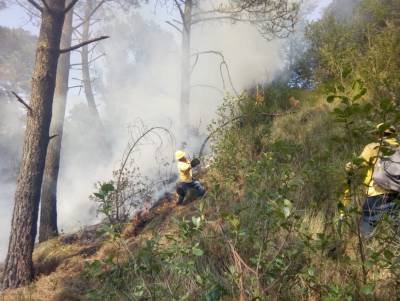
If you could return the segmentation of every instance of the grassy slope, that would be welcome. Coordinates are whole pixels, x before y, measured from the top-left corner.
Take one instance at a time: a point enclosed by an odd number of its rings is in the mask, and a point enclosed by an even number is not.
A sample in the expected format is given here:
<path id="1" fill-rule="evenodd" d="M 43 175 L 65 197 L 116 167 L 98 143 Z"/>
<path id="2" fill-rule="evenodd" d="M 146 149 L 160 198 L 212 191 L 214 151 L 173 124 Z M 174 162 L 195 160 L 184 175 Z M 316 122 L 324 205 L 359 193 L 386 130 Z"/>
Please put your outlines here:
<path id="1" fill-rule="evenodd" d="M 246 300 L 258 294 L 269 300 L 344 300 L 350 295 L 355 300 L 393 300 L 392 295 L 395 286 L 392 276 L 385 267 L 371 269 L 368 280 L 375 282 L 375 298 L 364 295 L 364 290 L 356 236 L 351 231 L 339 239 L 333 232 L 334 211 L 344 177 L 341 167 L 346 160 L 347 150 L 330 139 L 341 134 L 328 114 L 331 108 L 322 101 L 313 101 L 311 105 L 305 103 L 299 112 L 275 119 L 270 132 L 257 138 L 258 133 L 264 133 L 263 120 L 238 126 L 238 132 L 228 139 L 226 143 L 235 143 L 233 154 L 225 154 L 235 165 L 225 172 L 211 168 L 202 180 L 209 189 L 204 201 L 205 211 L 200 214 L 198 201 L 183 207 L 175 207 L 174 203 L 168 202 L 149 213 L 144 214 L 144 224 L 134 219 L 123 232 L 123 239 L 107 240 L 93 234 L 93 230 L 79 233 L 74 237 L 64 237 L 41 244 L 35 249 L 34 260 L 38 274 L 33 284 L 28 287 L 3 292 L 0 300 L 60 300 L 89 300 L 87 293 L 93 289 L 98 291 L 106 282 L 105 278 L 88 278 L 85 264 L 99 260 L 106 261 L 112 253 L 121 268 L 115 276 L 116 283 L 111 287 L 117 294 L 102 300 L 130 300 L 123 294 L 128 290 L 137 288 L 139 283 L 146 283 L 147 297 L 136 297 L 131 300 L 171 300 L 177 296 L 186 296 L 187 300 Z M 286 179 L 302 182 L 292 190 L 282 187 L 297 209 L 314 208 L 301 215 L 299 223 L 294 217 L 290 222 L 281 216 L 280 200 L 276 201 L 262 187 L 280 190 L 280 182 Z M 182 240 L 182 221 L 197 217 L 203 213 L 206 223 L 202 230 Z M 145 258 L 146 244 L 150 241 L 157 241 L 157 256 L 168 254 L 163 265 Z M 199 242 L 206 256 L 181 255 L 194 246 L 192 242 Z M 188 249 L 176 249 L 176 254 L 170 255 L 175 237 L 179 244 L 186 240 L 191 243 Z M 254 264 L 259 240 L 266 240 L 260 263 Z M 258 192 L 273 203 L 272 212 L 263 199 L 259 200 L 251 192 L 260 188 Z M 269 163 L 261 154 L 275 152 L 277 162 Z M 127 264 L 144 256 L 138 272 L 129 272 L 138 266 Z M 104 264 L 98 274 L 111 274 L 113 269 Z M 249 204 L 254 209 L 250 214 L 245 210 Z M 239 160 L 248 156 L 242 166 Z M 246 233 L 242 238 L 238 233 L 242 230 Z M 215 289 L 216 282 L 223 293 Z M 193 272 L 190 265 L 192 260 L 195 267 Z M 257 164 L 268 164 L 260 169 Z M 288 168 L 290 174 L 281 173 Z M 264 228 L 256 228 L 264 222 Z M 300 233 L 306 234 L 308 241 Z M 221 161 L 219 167 L 227 162 Z"/>
<path id="2" fill-rule="evenodd" d="M 62 236 L 58 239 L 54 239 L 37 246 L 34 253 L 34 261 L 37 273 L 35 281 L 29 286 L 14 290 L 9 290 L 2 292 L 0 301 L 17 300 L 47 301 L 88 300 L 85 295 L 90 288 L 88 279 L 85 276 L 85 262 L 90 262 L 96 259 L 105 258 L 107 255 L 120 252 L 120 246 L 109 240 L 102 238 L 100 234 L 96 234 L 97 229 L 93 228 L 89 231 L 83 231 L 73 236 Z M 183 207 L 176 207 L 171 203 L 167 202 L 158 208 L 147 217 L 145 226 L 141 226 L 137 227 L 137 221 L 132 220 L 132 223 L 127 225 L 124 235 L 126 243 L 131 250 L 135 250 L 144 240 L 150 239 L 156 234 L 161 236 L 173 233 L 175 225 L 171 220 L 192 216 L 196 210 L 193 203 Z"/>

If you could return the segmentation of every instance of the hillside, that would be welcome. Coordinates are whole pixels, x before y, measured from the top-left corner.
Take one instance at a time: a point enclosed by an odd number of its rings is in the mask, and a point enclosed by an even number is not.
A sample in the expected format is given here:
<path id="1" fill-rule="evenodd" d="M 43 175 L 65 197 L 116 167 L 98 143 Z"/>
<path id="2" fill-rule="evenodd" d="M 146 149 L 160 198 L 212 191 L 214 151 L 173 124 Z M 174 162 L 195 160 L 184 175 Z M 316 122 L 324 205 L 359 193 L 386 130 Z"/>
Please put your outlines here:
<path id="1" fill-rule="evenodd" d="M 40 90 L 50 95 L 35 98 L 31 106 L 18 98 L 28 113 L 21 172 L 18 177 L 8 253 L 2 279 L 1 301 L 96 301 L 185 301 L 276 301 L 280 300 L 319 301 L 391 301 L 400 300 L 400 164 L 398 159 L 400 140 L 400 0 L 333 0 L 319 19 L 308 20 L 318 2 L 312 1 L 301 7 L 289 0 L 266 1 L 236 0 L 215 7 L 208 1 L 181 0 L 171 3 L 182 19 L 171 23 L 182 39 L 180 61 L 167 60 L 165 48 L 176 54 L 170 35 L 157 30 L 151 41 L 129 32 L 134 15 L 119 11 L 124 20 L 108 20 L 115 34 L 124 33 L 110 49 L 121 46 L 110 58 L 123 58 L 116 66 L 99 70 L 99 74 L 111 72 L 108 88 L 96 87 L 98 98 L 119 99 L 104 109 L 104 124 L 94 102 L 75 106 L 65 123 L 75 129 L 68 137 L 70 143 L 87 149 L 82 153 L 69 149 L 75 167 L 68 170 L 68 180 L 60 179 L 70 189 L 62 191 L 64 203 L 57 204 L 56 188 L 61 152 L 60 142 L 53 168 L 52 185 L 43 186 L 52 198 L 43 198 L 42 180 L 49 141 L 57 137 L 47 135 L 51 112 L 44 101 L 52 102 L 53 77 L 46 77 Z M 86 227 L 76 233 L 58 235 L 57 206 L 67 202 L 89 207 L 105 220 L 100 224 Z M 232 38 L 244 47 L 228 43 L 224 52 L 213 50 L 196 51 L 190 40 L 193 24 L 225 19 L 242 24 L 225 24 L 228 34 L 211 38 L 216 42 Z M 195 187 L 191 173 L 207 190 L 203 197 L 178 205 L 173 185 L 177 166 L 181 183 L 177 191 L 182 194 L 183 187 Z M 206 65 L 200 78 L 191 77 L 197 65 L 203 63 L 203 55 L 218 57 L 220 89 Z M 170 125 L 146 125 L 152 115 L 141 115 L 143 102 L 151 112 L 172 114 Z M 248 46 L 260 47 L 259 35 L 250 43 L 255 30 L 265 38 L 280 38 L 279 47 L 272 40 L 264 54 L 263 46 L 252 56 L 241 51 Z M 126 136 L 129 141 L 116 169 L 104 176 L 105 166 L 112 164 L 117 150 Z M 190 98 L 192 88 L 207 88 L 219 100 L 216 112 L 209 104 L 214 98 L 198 92 L 199 101 Z M 43 51 L 53 63 L 37 65 L 37 71 L 53 74 L 57 57 L 50 51 Z M 147 116 L 130 127 L 130 134 L 121 134 L 131 116 Z M 182 66 L 180 84 L 169 81 L 175 67 Z M 151 65 L 146 46 L 155 47 L 156 66 Z M 45 18 L 57 18 L 48 8 L 36 4 Z M 142 20 L 138 24 L 146 25 L 137 34 L 159 26 Z M 230 51 L 242 55 L 238 62 L 227 60 Z M 236 79 L 248 77 L 239 89 L 235 88 Z M 90 14 L 92 2 L 85 1 L 85 13 Z M 91 192 L 86 185 L 92 178 L 96 184 Z M 41 243 L 34 245 L 38 224 Z M 87 194 L 77 198 L 76 186 Z M 156 80 L 141 81 L 160 76 L 163 89 Z M 210 118 L 206 129 L 201 123 L 205 117 Z M 53 5 L 61 5 L 64 0 L 48 1 Z M 139 101 L 128 103 L 125 94 Z M 49 111 L 42 119 L 36 112 Z M 218 32 L 212 25 L 202 29 Z M 134 80 L 126 75 L 135 69 Z M 61 6 L 60 16 L 69 12 Z M 45 29 L 50 33 L 55 29 L 49 26 Z M 207 12 L 202 5 L 214 8 Z M 136 8 L 141 3 L 129 2 Z M 164 59 L 168 65 L 158 66 Z M 158 47 L 159 38 L 165 46 Z M 70 12 L 70 22 L 76 21 Z"/>
<path id="2" fill-rule="evenodd" d="M 92 293 L 100 283 L 91 283 L 91 273 L 99 277 L 101 272 L 107 272 L 96 264 L 106 262 L 109 256 L 115 256 L 120 265 L 127 260 L 127 256 L 131 256 L 138 251 L 145 241 L 153 239 L 157 235 L 172 235 L 176 229 L 173 224 L 173 219 L 177 218 L 190 217 L 196 210 L 193 203 L 187 207 L 176 207 L 170 198 L 160 200 L 160 204 L 145 215 L 138 214 L 126 227 L 121 238 L 110 239 L 105 230 L 106 224 L 100 224 L 83 228 L 79 233 L 64 235 L 36 246 L 34 254 L 34 260 L 36 271 L 35 282 L 28 287 L 15 290 L 3 291 L 1 300 L 92 300 Z M 101 301 L 107 297 L 100 297 Z"/>
<path id="3" fill-rule="evenodd" d="M 343 131 L 330 112 L 335 108 L 315 93 L 302 94 L 292 91 L 302 102 L 301 106 L 287 114 L 272 117 L 265 113 L 266 107 L 261 106 L 250 96 L 243 96 L 239 102 L 228 98 L 216 127 L 241 111 L 244 117 L 233 121 L 215 133 L 214 139 L 214 156 L 210 167 L 201 173 L 200 179 L 208 189 L 204 198 L 183 206 L 176 206 L 174 198 L 167 195 L 154 209 L 141 211 L 119 234 L 117 228 L 107 225 L 92 227 L 75 234 L 60 237 L 37 246 L 33 254 L 37 273 L 35 283 L 22 289 L 5 291 L 2 296 L 4 300 L 224 300 L 331 300 L 393 300 L 397 284 L 397 264 L 395 260 L 399 245 L 396 238 L 388 236 L 387 229 L 370 241 L 360 240 L 356 231 L 358 213 L 351 211 L 340 225 L 336 208 L 345 182 L 343 165 L 347 158 L 343 150 L 344 145 L 336 143 Z M 360 242 L 364 254 L 368 259 L 360 257 Z"/>

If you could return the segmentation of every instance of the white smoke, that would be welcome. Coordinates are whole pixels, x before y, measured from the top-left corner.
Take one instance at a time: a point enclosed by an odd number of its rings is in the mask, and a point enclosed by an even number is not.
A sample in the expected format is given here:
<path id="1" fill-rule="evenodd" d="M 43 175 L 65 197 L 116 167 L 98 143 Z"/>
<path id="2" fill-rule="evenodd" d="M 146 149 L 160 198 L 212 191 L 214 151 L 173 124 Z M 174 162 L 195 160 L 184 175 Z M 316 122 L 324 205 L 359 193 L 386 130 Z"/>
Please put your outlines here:
<path id="1" fill-rule="evenodd" d="M 103 120 L 107 139 L 112 148 L 112 155 L 106 156 L 99 149 L 89 120 L 85 120 L 84 98 L 75 92 L 70 92 L 68 111 L 63 141 L 62 158 L 58 194 L 58 207 L 59 229 L 68 232 L 97 221 L 95 204 L 88 197 L 94 190 L 94 183 L 111 179 L 113 170 L 119 167 L 119 162 L 131 136 L 128 126 L 138 124 L 139 119 L 149 128 L 153 126 L 164 126 L 176 134 L 176 125 L 179 120 L 180 53 L 180 37 L 165 24 L 167 14 L 158 17 L 150 14 L 150 8 L 144 7 L 145 17 L 141 18 L 140 13 L 113 12 L 113 16 L 108 18 L 101 30 L 110 35 L 112 39 L 101 42 L 100 50 L 105 52 L 107 56 L 98 63 L 96 69 L 98 88 L 96 97 Z M 255 83 L 271 81 L 283 66 L 280 40 L 268 41 L 262 37 L 256 28 L 248 24 L 206 23 L 192 30 L 192 52 L 213 50 L 222 53 L 228 65 L 233 86 L 238 92 Z M 193 127 L 197 127 L 201 138 L 191 141 L 186 150 L 191 154 L 198 152 L 208 124 L 215 117 L 216 111 L 224 96 L 217 90 L 223 90 L 220 68 L 221 59 L 215 55 L 201 55 L 193 73 L 192 84 L 199 86 L 192 89 L 190 121 Z M 135 160 L 145 175 L 152 177 L 159 175 L 160 169 L 158 158 L 162 157 L 170 162 L 176 145 L 169 143 L 168 137 L 164 136 L 162 150 L 158 149 L 158 139 L 153 143 L 147 140 L 134 154 Z M 0 205 L 2 209 L 1 224 L 3 230 L 0 235 L 0 260 L 5 256 L 11 212 L 12 187 L 1 187 Z M 234 93 L 225 70 L 224 77 L 227 92 Z M 217 89 L 200 87 L 205 85 L 217 87 Z M 97 140 L 104 133 L 98 133 Z M 176 168 L 170 165 L 166 168 Z"/>
<path id="2" fill-rule="evenodd" d="M 23 124 L 25 120 L 25 111 L 21 108 L 17 102 L 12 102 L 5 96 L 0 98 L 1 103 L 2 101 L 2 109 L 0 112 L 0 134 L 1 138 L 0 145 L 0 225 L 1 232 L 0 233 L 0 260 L 2 260 L 6 254 L 7 250 L 8 238 L 11 220 L 12 206 L 12 201 L 14 195 L 16 178 L 18 163 L 22 149 L 22 144 Z"/>

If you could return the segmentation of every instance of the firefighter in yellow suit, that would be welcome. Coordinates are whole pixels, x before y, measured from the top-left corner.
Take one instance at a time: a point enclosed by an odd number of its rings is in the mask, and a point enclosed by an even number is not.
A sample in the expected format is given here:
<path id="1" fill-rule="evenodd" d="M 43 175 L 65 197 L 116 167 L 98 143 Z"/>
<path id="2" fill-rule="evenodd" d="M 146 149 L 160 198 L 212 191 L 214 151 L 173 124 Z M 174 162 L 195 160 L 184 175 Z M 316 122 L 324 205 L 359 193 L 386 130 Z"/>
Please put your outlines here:
<path id="1" fill-rule="evenodd" d="M 393 209 L 397 206 L 394 200 L 398 199 L 400 193 L 387 190 L 374 183 L 373 176 L 374 167 L 379 155 L 381 144 L 376 142 L 366 145 L 360 156 L 364 163 L 363 164 L 368 167 L 367 173 L 364 182 L 366 189 L 366 198 L 362 208 L 361 232 L 365 235 L 371 234 L 377 222 L 381 218 L 383 213 Z M 397 131 L 393 126 L 383 131 L 383 146 L 397 147 L 400 145 L 395 137 Z M 348 206 L 350 199 L 350 191 L 347 189 L 344 196 L 343 203 L 344 206 Z M 346 164 L 346 171 L 349 173 L 353 171 L 355 167 L 351 162 Z M 379 124 L 377 127 L 378 131 L 383 124 Z"/>
<path id="2" fill-rule="evenodd" d="M 185 152 L 179 150 L 175 153 L 175 157 L 177 161 L 177 165 L 179 174 L 179 181 L 177 185 L 177 193 L 179 197 L 177 204 L 179 205 L 183 205 L 184 200 L 189 190 L 195 191 L 195 197 L 201 197 L 205 194 L 205 190 L 203 186 L 197 181 L 193 181 L 192 170 L 192 165 L 190 160 L 186 156 Z"/>

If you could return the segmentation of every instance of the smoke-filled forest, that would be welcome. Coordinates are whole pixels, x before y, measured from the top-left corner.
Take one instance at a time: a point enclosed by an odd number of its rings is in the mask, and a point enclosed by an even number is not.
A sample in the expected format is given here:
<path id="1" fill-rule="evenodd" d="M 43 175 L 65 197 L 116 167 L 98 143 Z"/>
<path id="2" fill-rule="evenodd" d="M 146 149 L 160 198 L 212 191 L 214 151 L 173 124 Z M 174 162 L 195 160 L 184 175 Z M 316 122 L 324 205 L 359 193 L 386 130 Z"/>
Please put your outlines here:
<path id="1" fill-rule="evenodd" d="M 400 291 L 400 74 L 400 0 L 0 0 L 0 227 L 0 301 L 172 300 L 238 301 L 263 300 L 398 300 Z"/>

